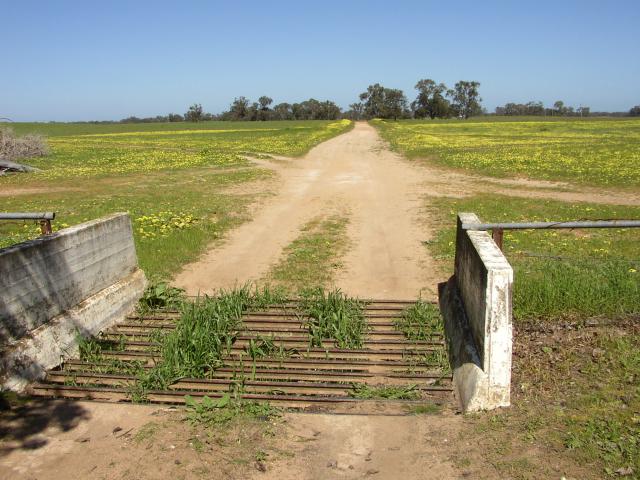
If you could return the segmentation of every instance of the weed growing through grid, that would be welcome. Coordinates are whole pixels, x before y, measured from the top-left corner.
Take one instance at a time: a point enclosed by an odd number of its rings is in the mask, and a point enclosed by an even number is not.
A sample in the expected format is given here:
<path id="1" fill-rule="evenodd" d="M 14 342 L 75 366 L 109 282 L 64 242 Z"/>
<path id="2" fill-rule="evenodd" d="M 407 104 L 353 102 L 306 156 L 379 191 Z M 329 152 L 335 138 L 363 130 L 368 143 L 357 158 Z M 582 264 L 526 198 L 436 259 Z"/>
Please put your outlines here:
<path id="1" fill-rule="evenodd" d="M 156 309 L 173 308 L 179 308 L 185 300 L 185 290 L 170 286 L 167 282 L 160 282 L 148 286 L 139 301 L 138 305 L 138 309 L 141 314 L 149 312 Z"/>
<path id="2" fill-rule="evenodd" d="M 388 386 L 370 386 L 366 384 L 357 384 L 353 383 L 352 389 L 349 393 L 351 397 L 362 399 L 378 399 L 401 400 L 414 400 L 420 398 L 420 393 L 416 385 Z"/>
<path id="3" fill-rule="evenodd" d="M 364 337 L 368 329 L 368 325 L 363 312 L 364 303 L 355 298 L 348 297 L 339 288 L 327 292 L 322 288 L 301 291 L 301 310 L 307 318 L 306 324 L 309 334 L 309 341 L 311 346 L 318 347 L 323 347 L 323 340 L 330 339 L 334 340 L 337 348 L 352 349 L 362 348 L 364 343 Z"/>
<path id="4" fill-rule="evenodd" d="M 273 335 L 267 336 L 258 335 L 255 339 L 250 339 L 245 351 L 250 358 L 254 361 L 257 359 L 266 357 L 277 358 L 286 358 L 295 353 L 295 349 L 286 349 L 282 343 L 277 344 Z"/>
<path id="5" fill-rule="evenodd" d="M 142 372 L 132 394 L 135 400 L 143 400 L 147 390 L 165 389 L 180 378 L 205 378 L 209 372 L 221 366 L 223 356 L 229 353 L 241 326 L 241 319 L 243 312 L 274 303 L 282 298 L 276 291 L 268 287 L 254 288 L 248 283 L 242 287 L 227 291 L 220 291 L 218 295 L 213 297 L 200 297 L 191 302 L 183 302 L 180 307 L 180 317 L 174 329 L 168 333 L 157 333 L 155 338 L 160 344 L 161 362 L 148 371 Z"/>
<path id="6" fill-rule="evenodd" d="M 396 330 L 402 332 L 407 339 L 419 341 L 430 340 L 435 336 L 443 333 L 443 327 L 442 318 L 438 306 L 419 299 L 417 302 L 408 307 L 402 312 L 402 316 L 394 321 Z"/>

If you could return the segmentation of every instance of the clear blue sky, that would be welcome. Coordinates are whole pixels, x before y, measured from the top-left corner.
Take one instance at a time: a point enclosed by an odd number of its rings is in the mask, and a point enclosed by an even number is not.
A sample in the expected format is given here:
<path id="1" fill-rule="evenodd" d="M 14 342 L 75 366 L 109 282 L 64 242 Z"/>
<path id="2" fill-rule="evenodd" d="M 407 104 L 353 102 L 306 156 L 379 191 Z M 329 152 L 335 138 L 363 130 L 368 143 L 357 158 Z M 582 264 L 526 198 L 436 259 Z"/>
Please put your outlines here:
<path id="1" fill-rule="evenodd" d="M 0 116 L 22 121 L 117 119 L 130 115 L 147 116 L 183 111 L 196 101 L 215 114 L 226 108 L 234 97 L 243 95 L 255 100 L 263 93 L 279 101 L 300 101 L 308 98 L 331 99 L 346 108 L 372 82 L 403 89 L 411 101 L 415 94 L 413 87 L 419 78 L 432 78 L 452 86 L 459 79 L 480 81 L 484 106 L 490 110 L 508 101 L 540 100 L 549 105 L 559 98 L 571 106 L 588 105 L 594 110 L 626 110 L 640 103 L 640 0 L 470 1 L 445 2 L 388 0 L 384 1 L 208 1 L 60 1 L 0 0 L 0 37 L 3 43 L 0 64 Z"/>

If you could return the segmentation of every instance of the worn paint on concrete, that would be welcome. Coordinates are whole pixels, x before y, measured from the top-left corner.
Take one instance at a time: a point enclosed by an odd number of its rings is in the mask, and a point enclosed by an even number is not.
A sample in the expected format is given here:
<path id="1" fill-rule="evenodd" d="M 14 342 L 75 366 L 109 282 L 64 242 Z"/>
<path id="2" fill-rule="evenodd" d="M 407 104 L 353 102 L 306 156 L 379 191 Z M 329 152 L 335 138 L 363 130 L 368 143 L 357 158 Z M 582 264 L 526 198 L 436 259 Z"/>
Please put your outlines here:
<path id="1" fill-rule="evenodd" d="M 480 223 L 478 217 L 471 213 L 459 213 L 454 276 L 447 283 L 440 286 L 440 304 L 443 313 L 457 396 L 463 410 L 470 411 L 495 408 L 510 405 L 511 358 L 512 352 L 512 297 L 513 271 L 505 257 L 487 232 L 462 230 L 462 223 Z"/>
<path id="2" fill-rule="evenodd" d="M 0 298 L 0 344 L 7 344 L 18 340 L 29 332 L 96 293 L 120 280 L 138 268 L 130 218 L 127 213 L 119 213 L 68 228 L 40 238 L 0 250 L 0 290 L 2 294 Z"/>
<path id="3" fill-rule="evenodd" d="M 41 378 L 46 370 L 57 366 L 63 356 L 77 354 L 77 335 L 86 336 L 93 335 L 123 319 L 134 307 L 146 287 L 146 277 L 138 267 L 130 218 L 127 213 L 119 213 L 59 231 L 54 234 L 0 250 L 0 345 L 0 382 L 4 388 L 20 391 L 31 381 Z"/>

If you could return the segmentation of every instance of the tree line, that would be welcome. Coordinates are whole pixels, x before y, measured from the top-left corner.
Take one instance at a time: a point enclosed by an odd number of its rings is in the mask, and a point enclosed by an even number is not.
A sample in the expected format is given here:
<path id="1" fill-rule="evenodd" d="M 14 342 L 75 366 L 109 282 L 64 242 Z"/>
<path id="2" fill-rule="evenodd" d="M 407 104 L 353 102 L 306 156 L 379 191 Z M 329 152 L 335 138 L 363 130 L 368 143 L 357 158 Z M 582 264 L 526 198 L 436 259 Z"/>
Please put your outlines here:
<path id="1" fill-rule="evenodd" d="M 244 96 L 236 97 L 227 110 L 219 114 L 206 113 L 201 104 L 197 103 L 190 106 L 184 114 L 171 113 L 152 117 L 142 117 L 132 116 L 122 119 L 119 123 L 141 123 L 221 120 L 240 121 L 295 120 L 333 120 L 345 118 L 356 120 L 377 118 L 388 119 L 423 118 L 448 118 L 455 117 L 466 118 L 483 113 L 478 89 L 481 83 L 474 81 L 461 81 L 455 84 L 454 89 L 449 89 L 442 83 L 437 84 L 433 79 L 422 79 L 416 85 L 417 97 L 410 103 L 402 90 L 384 87 L 378 83 L 368 86 L 366 91 L 359 95 L 359 101 L 350 105 L 349 110 L 343 111 L 335 102 L 328 100 L 321 101 L 313 98 L 297 103 L 282 102 L 273 106 L 273 99 L 267 96 L 261 96 L 256 103 Z"/>
<path id="2" fill-rule="evenodd" d="M 475 116 L 488 114 L 482 107 L 479 91 L 480 82 L 460 80 L 450 89 L 443 83 L 438 83 L 432 79 L 421 79 L 415 84 L 416 96 L 410 103 L 402 89 L 389 88 L 377 83 L 368 86 L 365 92 L 359 94 L 359 101 L 349 105 L 349 110 L 343 111 L 335 102 L 328 100 L 321 101 L 313 98 L 297 103 L 284 102 L 273 105 L 273 99 L 267 96 L 260 96 L 257 101 L 252 101 L 245 96 L 236 97 L 227 110 L 219 114 L 206 113 L 200 103 L 192 104 L 184 114 L 171 113 L 163 116 L 141 118 L 133 116 L 120 120 L 121 123 L 202 121 L 213 120 L 236 121 L 299 120 L 334 120 L 344 118 L 355 120 L 366 120 L 375 118 L 390 119 L 458 118 L 465 119 Z M 571 107 L 559 100 L 550 107 L 545 107 L 542 102 L 532 101 L 524 104 L 511 102 L 495 108 L 495 115 L 514 116 L 640 116 L 640 106 L 635 106 L 627 112 L 592 112 L 588 106 Z"/>
<path id="3" fill-rule="evenodd" d="M 480 83 L 476 81 L 460 81 L 456 83 L 453 89 L 448 89 L 444 83 L 437 83 L 431 79 L 420 79 L 415 86 L 417 93 L 415 100 L 410 103 L 402 90 L 385 87 L 377 83 L 368 87 L 359 97 L 360 102 L 349 105 L 350 109 L 345 113 L 345 117 L 356 120 L 378 118 L 386 119 L 415 118 L 447 118 L 456 117 L 465 119 L 483 113 L 479 91 Z"/>
<path id="4" fill-rule="evenodd" d="M 585 117 L 590 115 L 590 107 L 582 105 L 576 108 L 570 106 L 566 106 L 563 101 L 559 100 L 554 103 L 553 107 L 545 107 L 542 102 L 538 102 L 532 101 L 525 104 L 515 103 L 508 103 L 503 106 L 496 107 L 495 112 L 496 115 L 516 116 L 527 116 L 531 115 L 550 116 L 576 116 Z"/>

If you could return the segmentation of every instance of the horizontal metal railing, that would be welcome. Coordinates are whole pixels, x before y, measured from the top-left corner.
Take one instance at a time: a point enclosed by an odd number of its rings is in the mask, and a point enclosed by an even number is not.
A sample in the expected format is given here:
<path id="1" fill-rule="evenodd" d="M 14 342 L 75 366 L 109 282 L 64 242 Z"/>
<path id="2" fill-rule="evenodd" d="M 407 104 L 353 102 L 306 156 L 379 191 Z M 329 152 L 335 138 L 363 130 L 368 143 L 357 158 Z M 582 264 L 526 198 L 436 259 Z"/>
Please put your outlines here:
<path id="1" fill-rule="evenodd" d="M 55 212 L 40 212 L 34 213 L 26 212 L 12 212 L 8 213 L 0 213 L 0 220 L 29 220 L 38 221 L 43 235 L 47 235 L 52 233 L 51 221 L 55 219 Z"/>
<path id="2" fill-rule="evenodd" d="M 503 246 L 503 234 L 504 230 L 519 230 L 542 229 L 574 229 L 597 228 L 640 228 L 640 220 L 595 220 L 591 221 L 570 221 L 548 222 L 532 222 L 510 223 L 474 223 L 462 224 L 462 229 L 467 230 L 484 231 L 491 230 L 493 239 L 501 250 Z"/>

